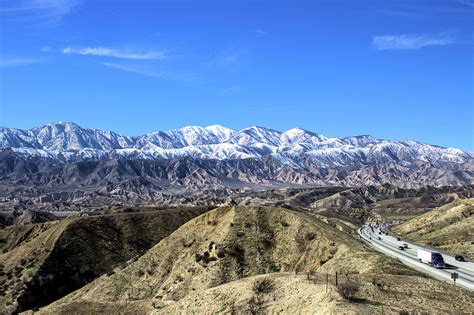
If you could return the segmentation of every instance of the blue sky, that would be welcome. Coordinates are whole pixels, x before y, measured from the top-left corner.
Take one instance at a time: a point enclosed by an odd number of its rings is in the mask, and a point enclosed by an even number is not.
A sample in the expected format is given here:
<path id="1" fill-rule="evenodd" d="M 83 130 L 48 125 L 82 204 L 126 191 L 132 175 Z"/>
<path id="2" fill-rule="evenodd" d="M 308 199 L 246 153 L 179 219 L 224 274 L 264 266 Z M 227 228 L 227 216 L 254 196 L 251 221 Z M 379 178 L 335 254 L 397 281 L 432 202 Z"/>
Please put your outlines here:
<path id="1" fill-rule="evenodd" d="M 110 130 L 129 135 L 137 135 L 153 131 L 177 128 L 187 125 L 205 125 L 219 124 L 235 129 L 259 125 L 279 130 L 300 127 L 329 136 L 344 136 L 366 134 L 393 140 L 417 139 L 424 142 L 474 151 L 473 58 L 473 24 L 474 2 L 470 0 L 447 0 L 257 1 L 216 1 L 4 0 L 0 2 L 1 25 L 0 60 L 0 125 L 25 129 L 55 121 L 74 121 L 82 126 Z"/>

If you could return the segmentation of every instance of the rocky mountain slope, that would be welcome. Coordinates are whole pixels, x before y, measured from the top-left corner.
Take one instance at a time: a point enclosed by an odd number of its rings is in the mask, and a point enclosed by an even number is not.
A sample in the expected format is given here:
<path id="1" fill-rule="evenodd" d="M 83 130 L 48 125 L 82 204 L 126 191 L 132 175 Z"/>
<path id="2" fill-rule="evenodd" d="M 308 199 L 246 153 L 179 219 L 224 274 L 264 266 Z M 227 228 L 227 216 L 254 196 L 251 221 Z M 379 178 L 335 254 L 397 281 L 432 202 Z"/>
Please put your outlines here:
<path id="1" fill-rule="evenodd" d="M 474 198 L 458 200 L 432 210 L 424 214 L 402 224 L 394 228 L 394 232 L 398 233 L 406 237 L 430 246 L 451 252 L 457 254 L 463 254 L 474 260 Z"/>
<path id="2" fill-rule="evenodd" d="M 296 171 L 287 166 L 277 168 L 272 157 L 255 160 L 198 160 L 188 158 L 156 161 L 150 160 L 113 160 L 87 161 L 64 164 L 58 164 L 53 161 L 34 158 L 24 159 L 11 152 L 0 152 L 0 209 L 9 210 L 27 210 L 31 209 L 56 211 L 67 210 L 75 211 L 100 207 L 106 205 L 181 204 L 196 202 L 200 204 L 223 204 L 232 191 L 258 191 L 286 187 L 343 186 L 347 187 L 360 186 L 367 182 L 371 185 L 380 186 L 382 182 L 392 182 L 395 186 L 408 188 L 422 184 L 438 186 L 446 182 L 451 186 L 461 185 L 470 175 L 458 177 L 462 172 L 451 178 L 448 173 L 435 168 L 426 168 L 425 178 L 420 169 L 414 171 L 417 175 L 411 179 L 400 173 L 396 176 L 384 177 L 376 172 L 376 180 L 370 179 L 372 175 L 361 178 L 358 171 L 349 172 L 343 169 L 317 169 L 310 171 Z M 432 180 L 428 174 L 435 174 L 436 178 Z"/>
<path id="3" fill-rule="evenodd" d="M 2 314 L 21 311 L 45 305 L 81 287 L 99 276 L 108 272 L 128 260 L 141 255 L 188 220 L 208 210 L 208 208 L 185 208 L 183 209 L 168 209 L 153 211 L 124 213 L 111 215 L 83 216 L 76 215 L 63 220 L 43 223 L 10 226 L 0 230 L 0 309 Z"/>
<path id="4" fill-rule="evenodd" d="M 82 128 L 74 123 L 65 123 L 59 122 L 27 130 L 0 128 L 0 148 L 10 148 L 22 154 L 49 157 L 64 161 L 68 161 L 92 158 L 116 157 L 155 159 L 160 158 L 191 157 L 203 159 L 234 159 L 257 158 L 271 154 L 286 164 L 292 165 L 303 154 L 318 166 L 344 166 L 385 161 L 411 161 L 418 160 L 436 163 L 463 163 L 473 158 L 472 154 L 457 149 L 434 146 L 414 141 L 389 141 L 377 139 L 371 136 L 359 136 L 340 138 L 329 138 L 300 128 L 296 128 L 281 132 L 262 127 L 255 126 L 238 131 L 215 125 L 206 127 L 190 126 L 175 130 L 155 132 L 141 136 L 133 137 L 123 136 L 110 131 Z"/>
<path id="5" fill-rule="evenodd" d="M 4 181 L 24 183 L 28 181 L 53 187 L 61 184 L 88 185 L 99 182 L 110 189 L 115 189 L 118 185 L 139 189 L 143 186 L 165 188 L 199 189 L 203 187 L 232 187 L 294 185 L 334 185 L 347 186 L 393 184 L 402 187 L 418 187 L 429 184 L 437 186 L 470 184 L 474 182 L 474 154 L 457 149 L 440 147 L 413 141 L 387 141 L 368 136 L 360 136 L 341 138 L 330 138 L 297 128 L 282 132 L 260 127 L 250 127 L 237 132 L 220 126 L 198 127 L 189 127 L 135 137 L 127 137 L 108 131 L 82 128 L 73 123 L 57 123 L 27 130 L 0 128 L 0 148 L 3 152 L 0 158 L 0 178 Z"/>
<path id="6" fill-rule="evenodd" d="M 308 209 L 312 211 L 332 217 L 333 216 L 340 217 L 360 223 L 372 220 L 393 219 L 399 220 L 407 217 L 419 215 L 432 209 L 453 201 L 461 199 L 470 198 L 474 197 L 474 186 L 450 187 L 449 186 L 436 188 L 428 186 L 418 189 L 404 189 L 388 184 L 381 186 L 357 187 L 344 190 L 322 199 L 317 200 L 309 205 Z"/>
<path id="7" fill-rule="evenodd" d="M 469 312 L 474 306 L 471 292 L 461 289 L 453 289 L 447 284 L 423 277 L 405 267 L 396 261 L 369 250 L 350 236 L 307 214 L 280 208 L 227 206 L 218 208 L 189 221 L 148 251 L 136 261 L 132 261 L 48 306 L 39 310 L 39 314 L 102 313 L 151 313 L 166 314 L 174 312 L 190 312 L 208 313 L 223 312 L 254 313 L 290 312 L 303 313 L 318 312 L 337 313 L 406 312 L 429 312 L 436 310 L 443 312 Z M 335 286 L 335 271 L 339 272 L 339 284 Z M 331 275 L 326 289 L 326 274 Z"/>
<path id="8" fill-rule="evenodd" d="M 474 196 L 473 186 L 453 186 L 437 187 L 427 186 L 417 189 L 403 188 L 389 184 L 373 186 L 344 187 L 338 186 L 309 187 L 309 185 L 291 185 L 281 182 L 276 186 L 262 180 L 264 168 L 250 169 L 244 161 L 235 161 L 235 166 L 244 169 L 241 179 L 246 175 L 249 179 L 245 182 L 227 179 L 211 184 L 208 176 L 201 175 L 206 172 L 203 165 L 190 160 L 171 161 L 165 160 L 167 166 L 159 165 L 157 161 L 141 160 L 113 160 L 80 162 L 63 165 L 59 165 L 43 160 L 24 160 L 6 152 L 0 154 L 0 170 L 5 170 L 4 177 L 0 177 L 0 217 L 12 217 L 11 210 L 18 214 L 30 211 L 51 211 L 57 214 L 61 211 L 87 211 L 102 210 L 110 208 L 143 205 L 177 206 L 190 205 L 208 205 L 213 206 L 230 204 L 249 205 L 272 205 L 300 207 L 313 212 L 343 216 L 345 220 L 351 220 L 361 223 L 376 213 L 387 215 L 418 214 L 457 199 Z M 200 181 L 200 185 L 191 185 L 196 181 Z M 211 175 L 223 169 L 217 168 Z M 180 177 L 177 181 L 169 176 Z M 188 176 L 189 172 L 193 172 L 193 176 Z"/>

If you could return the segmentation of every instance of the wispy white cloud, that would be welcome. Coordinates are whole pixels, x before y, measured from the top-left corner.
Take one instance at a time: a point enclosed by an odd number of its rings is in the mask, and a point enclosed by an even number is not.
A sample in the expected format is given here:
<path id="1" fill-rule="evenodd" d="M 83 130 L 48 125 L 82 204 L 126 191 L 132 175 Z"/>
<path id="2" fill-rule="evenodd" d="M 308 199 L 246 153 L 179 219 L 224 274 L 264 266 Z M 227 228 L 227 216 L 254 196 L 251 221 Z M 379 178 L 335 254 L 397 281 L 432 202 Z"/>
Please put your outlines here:
<path id="1" fill-rule="evenodd" d="M 125 59 L 146 60 L 159 60 L 164 59 L 168 57 L 164 52 L 160 51 L 138 52 L 128 51 L 111 48 L 101 47 L 93 47 L 77 48 L 65 47 L 60 51 L 64 54 L 92 55 L 93 56 L 109 57 Z"/>
<path id="2" fill-rule="evenodd" d="M 43 46 L 41 49 L 42 52 L 49 52 L 53 49 L 49 46 Z"/>
<path id="3" fill-rule="evenodd" d="M 457 0 L 457 2 L 471 7 L 472 8 L 474 8 L 474 0 Z"/>
<path id="4" fill-rule="evenodd" d="M 450 35 L 446 33 L 434 35 L 424 34 L 413 34 L 391 35 L 385 35 L 375 36 L 373 39 L 372 46 L 376 49 L 381 51 L 386 50 L 411 50 L 418 49 L 429 46 L 442 46 L 451 44 L 455 43 L 455 39 Z"/>
<path id="5" fill-rule="evenodd" d="M 13 67 L 24 66 L 33 64 L 41 62 L 43 60 L 31 58 L 16 57 L 12 57 L 10 58 L 0 58 L 0 67 L 4 68 L 9 67 Z"/>
<path id="6" fill-rule="evenodd" d="M 443 1 L 427 1 L 423 2 L 417 1 L 393 1 L 388 4 L 387 8 L 374 10 L 373 12 L 377 14 L 382 14 L 390 16 L 397 16 L 407 18 L 439 18 L 440 15 L 457 15 L 458 18 L 469 18 L 470 11 L 474 8 L 474 0 L 447 0 Z"/>
<path id="7" fill-rule="evenodd" d="M 228 54 L 229 55 L 221 56 L 216 60 L 218 64 L 226 65 L 230 65 L 238 63 L 240 59 L 240 54 L 236 52 L 235 52 Z"/>
<path id="8" fill-rule="evenodd" d="M 13 0 L 5 0 L 0 2 L 0 14 L 10 21 L 24 22 L 28 21 L 32 25 L 53 26 L 59 24 L 63 18 L 65 16 L 71 13 L 81 2 L 81 0 Z"/>
<path id="9" fill-rule="evenodd" d="M 232 95 L 244 90 L 245 90 L 245 86 L 239 85 L 235 85 L 228 87 L 221 90 L 221 94 L 226 95 Z"/>
<path id="10" fill-rule="evenodd" d="M 380 10 L 374 11 L 378 14 L 382 14 L 386 15 L 393 16 L 408 18 L 425 18 L 426 16 L 426 12 L 417 12 L 413 10 L 405 9 L 382 9 L 384 10 Z"/>
<path id="11" fill-rule="evenodd" d="M 268 35 L 268 32 L 265 31 L 261 29 L 256 29 L 255 32 L 257 35 L 262 36 Z"/>
<path id="12" fill-rule="evenodd" d="M 243 50 L 235 48 L 236 47 L 232 47 L 222 51 L 213 58 L 203 63 L 204 65 L 209 66 L 221 68 L 233 68 L 239 65 L 241 62 L 244 54 Z"/>
<path id="13" fill-rule="evenodd" d="M 119 70 L 138 74 L 156 78 L 163 79 L 181 81 L 190 82 L 194 80 L 194 78 L 192 75 L 171 71 L 164 71 L 152 69 L 149 65 L 136 64 L 118 63 L 102 63 L 106 66 L 115 69 Z"/>

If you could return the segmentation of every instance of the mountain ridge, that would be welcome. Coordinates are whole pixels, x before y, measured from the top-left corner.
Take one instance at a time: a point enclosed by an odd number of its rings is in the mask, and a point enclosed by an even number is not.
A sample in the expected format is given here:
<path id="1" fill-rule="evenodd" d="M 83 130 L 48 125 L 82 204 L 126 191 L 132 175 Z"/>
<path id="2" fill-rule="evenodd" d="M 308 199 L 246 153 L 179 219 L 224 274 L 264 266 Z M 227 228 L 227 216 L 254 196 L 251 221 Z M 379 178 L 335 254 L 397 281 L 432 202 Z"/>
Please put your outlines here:
<path id="1" fill-rule="evenodd" d="M 139 136 L 126 136 L 110 131 L 105 131 L 97 129 L 83 128 L 72 122 L 59 122 L 24 130 L 12 128 L 0 127 L 0 149 L 10 148 L 17 153 L 26 157 L 32 156 L 53 158 L 59 161 L 68 162 L 90 159 L 98 160 L 108 158 L 144 159 L 171 158 L 187 156 L 203 159 L 235 159 L 260 158 L 265 155 L 272 155 L 289 165 L 295 164 L 302 155 L 309 157 L 323 166 L 346 166 L 358 160 L 368 160 L 372 157 L 376 159 L 400 161 L 409 160 L 437 161 L 461 163 L 474 159 L 474 154 L 459 149 L 441 147 L 412 140 L 406 141 L 393 141 L 379 139 L 369 135 L 352 136 L 339 138 L 335 137 L 331 138 L 300 128 L 293 128 L 283 132 L 259 126 L 253 126 L 237 131 L 218 125 L 213 125 L 205 127 L 191 126 L 165 131 L 158 131 Z M 370 160 L 362 164 L 371 164 Z"/>
<path id="2" fill-rule="evenodd" d="M 474 184 L 474 154 L 457 149 L 440 147 L 413 141 L 400 142 L 377 139 L 371 136 L 359 136 L 340 138 L 329 138 L 299 128 L 295 128 L 282 132 L 255 126 L 237 132 L 218 125 L 203 127 L 190 126 L 174 130 L 156 132 L 136 137 L 127 137 L 108 131 L 93 129 L 84 129 L 73 123 L 60 123 L 26 130 L 0 128 L 0 198 L 6 206 L 42 201 L 75 200 L 83 198 L 93 192 L 102 193 L 121 199 L 126 195 L 128 200 L 156 199 L 157 194 L 222 189 L 266 189 L 278 187 L 290 187 L 341 186 L 348 187 L 390 184 L 406 188 L 416 188 L 428 185 L 437 186 L 458 186 Z"/>

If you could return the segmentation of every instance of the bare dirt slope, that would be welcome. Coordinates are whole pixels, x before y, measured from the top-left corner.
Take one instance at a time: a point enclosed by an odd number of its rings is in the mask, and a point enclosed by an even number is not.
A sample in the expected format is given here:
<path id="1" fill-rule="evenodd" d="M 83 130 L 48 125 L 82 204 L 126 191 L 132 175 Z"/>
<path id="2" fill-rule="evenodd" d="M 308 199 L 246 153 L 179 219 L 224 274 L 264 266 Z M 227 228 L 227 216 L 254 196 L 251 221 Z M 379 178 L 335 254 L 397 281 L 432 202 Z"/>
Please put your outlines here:
<path id="1" fill-rule="evenodd" d="M 467 312 L 474 307 L 473 295 L 465 290 L 452 291 L 447 284 L 423 277 L 394 260 L 385 257 L 365 247 L 351 236 L 309 215 L 281 208 L 261 207 L 225 206 L 206 213 L 186 223 L 169 236 L 165 238 L 136 261 L 130 260 L 127 266 L 115 268 L 113 272 L 102 276 L 84 287 L 40 310 L 44 314 L 97 313 L 129 312 L 134 313 L 185 313 L 242 312 L 258 313 L 265 312 L 313 312 L 336 313 L 353 311 L 358 313 L 377 312 L 398 312 L 406 310 L 425 312 L 437 311 L 452 312 L 454 301 L 459 312 Z M 339 272 L 339 287 L 335 288 L 334 275 Z M 327 273 L 331 276 L 327 293 L 325 281 Z"/>
<path id="2" fill-rule="evenodd" d="M 474 198 L 458 200 L 430 211 L 399 226 L 393 229 L 396 233 L 404 235 L 408 238 L 430 246 L 436 247 L 449 252 L 467 255 L 470 259 L 474 259 Z"/>
<path id="3" fill-rule="evenodd" d="M 64 220 L 43 223 L 12 226 L 0 230 L 0 289 L 0 307 L 6 313 L 25 310 L 45 305 L 77 289 L 128 260 L 141 255 L 188 220 L 206 211 L 206 208 L 189 208 L 182 210 L 178 209 L 69 218 Z"/>

